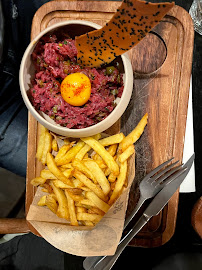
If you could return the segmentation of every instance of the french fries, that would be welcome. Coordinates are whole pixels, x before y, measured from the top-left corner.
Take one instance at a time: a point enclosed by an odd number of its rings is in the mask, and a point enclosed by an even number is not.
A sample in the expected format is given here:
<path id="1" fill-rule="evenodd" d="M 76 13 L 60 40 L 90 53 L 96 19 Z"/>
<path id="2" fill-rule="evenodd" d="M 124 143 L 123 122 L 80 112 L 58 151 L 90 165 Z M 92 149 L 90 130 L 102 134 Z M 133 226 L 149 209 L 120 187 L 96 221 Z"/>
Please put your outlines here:
<path id="1" fill-rule="evenodd" d="M 106 196 L 110 191 L 110 185 L 104 173 L 97 163 L 94 161 L 89 159 L 89 160 L 84 161 L 84 163 L 89 170 L 91 169 L 93 175 L 96 179 L 96 182 L 98 182 L 100 186 L 103 191 L 103 192 Z"/>
<path id="2" fill-rule="evenodd" d="M 135 149 L 134 144 L 141 136 L 147 123 L 148 116 L 146 113 L 132 132 L 126 136 L 122 133 L 116 134 L 108 137 L 102 138 L 101 134 L 97 134 L 91 137 L 87 137 L 78 139 L 68 138 L 64 138 L 63 143 L 57 143 L 57 137 L 52 135 L 47 129 L 41 126 L 40 133 L 40 137 L 38 143 L 36 157 L 40 162 L 47 167 L 41 170 L 40 175 L 31 180 L 31 184 L 35 186 L 41 186 L 46 195 L 42 196 L 38 202 L 38 206 L 48 207 L 54 213 L 59 217 L 66 219 L 72 226 L 95 226 L 108 211 L 111 206 L 121 194 L 127 185 L 128 159 L 135 154 Z"/>
<path id="3" fill-rule="evenodd" d="M 119 167 L 117 163 L 115 162 L 113 158 L 101 144 L 97 141 L 91 137 L 86 137 L 88 138 L 81 138 L 81 140 L 93 148 L 102 158 L 111 170 L 112 171 L 117 175 L 119 174 Z"/>
<path id="4" fill-rule="evenodd" d="M 138 124 L 132 132 L 124 138 L 120 144 L 120 149 L 122 152 L 126 150 L 129 146 L 134 144 L 140 137 L 142 134 L 147 123 L 148 116 L 147 112 L 142 118 Z"/>

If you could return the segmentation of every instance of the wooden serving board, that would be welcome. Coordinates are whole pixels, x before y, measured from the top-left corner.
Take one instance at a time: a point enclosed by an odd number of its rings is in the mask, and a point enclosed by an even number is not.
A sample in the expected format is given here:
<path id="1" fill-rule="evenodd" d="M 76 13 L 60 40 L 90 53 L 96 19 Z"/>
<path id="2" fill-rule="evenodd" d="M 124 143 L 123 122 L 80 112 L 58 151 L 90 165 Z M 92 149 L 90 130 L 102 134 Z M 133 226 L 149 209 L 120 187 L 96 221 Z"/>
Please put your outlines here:
<path id="1" fill-rule="evenodd" d="M 135 47 L 129 51 L 134 71 L 134 85 L 133 94 L 128 107 L 121 120 L 112 128 L 108 130 L 109 134 L 119 130 L 119 124 L 121 124 L 121 129 L 126 135 L 135 127 L 143 115 L 147 112 L 149 116 L 147 128 L 142 136 L 136 145 L 136 177 L 131 189 L 127 213 L 127 216 L 134 207 L 138 199 L 139 194 L 138 189 L 138 184 L 146 173 L 164 161 L 171 157 L 175 157 L 177 161 L 182 159 L 187 111 L 192 61 L 193 39 L 194 33 L 191 19 L 188 13 L 180 7 L 175 6 L 157 27 Z M 32 40 L 40 31 L 53 24 L 65 20 L 76 19 L 92 21 L 100 25 L 104 25 L 109 20 L 120 5 L 120 2 L 98 1 L 51 1 L 42 6 L 36 13 L 33 19 L 31 35 Z M 175 230 L 178 205 L 179 192 L 176 192 L 162 212 L 151 220 L 134 239 L 131 243 L 132 246 L 152 247 L 162 245 L 168 241 L 172 236 Z M 35 158 L 38 133 L 38 123 L 29 113 L 28 142 L 27 186 L 26 195 L 26 211 L 27 213 L 34 196 L 35 190 L 30 184 L 31 179 L 39 175 L 41 166 Z M 33 233 L 37 234 L 34 228 L 28 223 L 30 229 Z"/>

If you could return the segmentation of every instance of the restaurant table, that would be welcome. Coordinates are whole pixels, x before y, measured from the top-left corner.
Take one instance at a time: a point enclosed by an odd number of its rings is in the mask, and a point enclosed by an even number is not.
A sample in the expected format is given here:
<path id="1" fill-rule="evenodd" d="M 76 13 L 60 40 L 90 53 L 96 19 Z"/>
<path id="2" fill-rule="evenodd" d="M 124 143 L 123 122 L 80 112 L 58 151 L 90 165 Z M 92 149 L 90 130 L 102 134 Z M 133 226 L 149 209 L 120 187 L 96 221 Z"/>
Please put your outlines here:
<path id="1" fill-rule="evenodd" d="M 202 127 L 202 46 L 202 36 L 195 32 L 192 72 L 192 83 L 193 113 L 195 158 L 195 172 L 196 192 L 188 193 L 180 193 L 179 198 L 179 206 L 175 232 L 173 236 L 167 243 L 162 246 L 153 248 L 127 247 L 122 254 L 112 269 L 122 269 L 127 266 L 128 269 L 138 268 L 147 269 L 162 270 L 173 269 L 184 269 L 202 269 L 202 242 L 200 237 L 194 229 L 191 223 L 191 216 L 193 207 L 202 194 L 202 145 L 201 141 Z M 30 270 L 35 269 L 83 269 L 83 263 L 84 257 L 80 257 L 64 253 L 58 250 L 41 238 L 30 233 L 18 236 L 7 242 L 0 245 L 0 269 L 9 269 Z M 31 15 L 27 20 L 30 24 L 31 30 L 31 19 L 38 7 L 47 1 L 22 1 L 15 1 L 24 5 L 24 10 L 29 9 Z M 192 0 L 176 0 L 175 3 L 188 11 L 192 3 Z M 29 31 L 25 31 L 24 36 L 30 35 Z M 150 1 L 153 2 L 162 2 L 160 1 Z"/>

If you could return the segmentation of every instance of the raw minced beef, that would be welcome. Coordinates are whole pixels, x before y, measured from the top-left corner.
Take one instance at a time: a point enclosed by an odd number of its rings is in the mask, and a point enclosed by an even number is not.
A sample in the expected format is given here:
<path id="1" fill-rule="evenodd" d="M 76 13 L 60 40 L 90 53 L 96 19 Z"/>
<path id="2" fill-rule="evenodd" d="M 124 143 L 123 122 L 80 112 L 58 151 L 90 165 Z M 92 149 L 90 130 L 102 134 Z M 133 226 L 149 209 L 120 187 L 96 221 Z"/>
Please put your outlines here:
<path id="1" fill-rule="evenodd" d="M 32 103 L 36 109 L 43 112 L 53 119 L 56 123 L 68 128 L 79 129 L 91 126 L 103 120 L 112 112 L 116 105 L 114 100 L 118 97 L 121 97 L 123 90 L 123 80 L 122 75 L 116 67 L 103 67 L 98 69 L 80 66 L 77 62 L 77 51 L 74 40 L 65 38 L 60 40 L 54 35 L 52 36 L 44 36 L 37 44 L 32 54 L 32 58 L 36 70 L 35 77 L 32 82 L 31 93 L 32 99 Z M 73 106 L 69 104 L 62 98 L 60 90 L 60 84 L 66 76 L 76 72 L 83 73 L 89 77 L 91 84 L 91 94 L 90 98 L 86 104 L 82 106 Z"/>

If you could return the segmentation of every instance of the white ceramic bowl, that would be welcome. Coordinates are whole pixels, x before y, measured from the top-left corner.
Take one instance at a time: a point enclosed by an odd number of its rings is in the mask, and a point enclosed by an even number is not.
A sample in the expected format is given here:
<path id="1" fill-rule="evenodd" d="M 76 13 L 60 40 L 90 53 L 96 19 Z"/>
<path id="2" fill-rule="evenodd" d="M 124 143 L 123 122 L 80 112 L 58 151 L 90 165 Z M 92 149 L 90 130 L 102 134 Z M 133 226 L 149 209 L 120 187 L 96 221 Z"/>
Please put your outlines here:
<path id="1" fill-rule="evenodd" d="M 77 36 L 95 29 L 99 29 L 102 27 L 94 23 L 88 21 L 76 20 L 70 20 L 55 24 L 47 28 L 38 35 L 35 39 L 31 41 L 25 52 L 21 62 L 19 77 L 21 93 L 24 101 L 28 109 L 35 118 L 44 126 L 48 129 L 60 135 L 78 138 L 79 137 L 91 136 L 98 133 L 102 132 L 112 126 L 122 115 L 126 109 L 131 97 L 133 86 L 133 73 L 131 63 L 127 54 L 123 54 L 121 57 L 124 69 L 124 88 L 122 96 L 118 104 L 112 112 L 102 121 L 92 126 L 86 128 L 80 129 L 70 129 L 56 124 L 53 120 L 43 113 L 37 111 L 31 103 L 28 94 L 29 89 L 30 91 L 31 80 L 34 76 L 35 71 L 34 66 L 31 59 L 31 55 L 37 43 L 41 37 L 49 32 L 57 31 L 63 27 L 68 33 L 71 37 Z"/>

